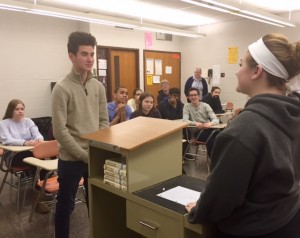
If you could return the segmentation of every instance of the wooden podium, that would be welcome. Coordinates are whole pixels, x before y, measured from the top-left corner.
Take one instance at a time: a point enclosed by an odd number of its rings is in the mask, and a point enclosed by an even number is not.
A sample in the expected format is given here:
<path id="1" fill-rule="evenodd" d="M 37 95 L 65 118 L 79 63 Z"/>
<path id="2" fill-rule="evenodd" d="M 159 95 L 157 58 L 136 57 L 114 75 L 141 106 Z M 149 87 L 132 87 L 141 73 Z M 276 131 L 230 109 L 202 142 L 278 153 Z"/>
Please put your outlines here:
<path id="1" fill-rule="evenodd" d="M 186 220 L 183 214 L 173 211 L 139 196 L 138 197 L 135 193 L 172 179 L 182 177 L 182 129 L 187 126 L 185 122 L 142 117 L 136 118 L 90 134 L 83 135 L 84 138 L 89 140 L 89 209 L 91 229 L 90 236 L 94 238 L 113 238 L 158 237 L 197 237 L 185 234 L 197 234 L 192 232 L 186 232 L 184 227 Z M 127 186 L 127 191 L 122 190 L 103 182 L 104 176 L 104 168 L 105 160 L 112 158 L 126 164 Z M 195 227 L 195 231 L 200 230 Z"/>

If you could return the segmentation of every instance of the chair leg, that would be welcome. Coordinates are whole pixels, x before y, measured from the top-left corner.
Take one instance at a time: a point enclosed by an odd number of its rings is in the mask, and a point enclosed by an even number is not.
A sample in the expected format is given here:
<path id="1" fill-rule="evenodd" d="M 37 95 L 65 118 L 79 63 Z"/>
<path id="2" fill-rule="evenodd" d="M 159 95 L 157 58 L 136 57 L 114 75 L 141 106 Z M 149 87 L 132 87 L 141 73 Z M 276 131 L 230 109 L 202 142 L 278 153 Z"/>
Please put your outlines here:
<path id="1" fill-rule="evenodd" d="M 189 142 L 188 144 L 183 155 L 183 159 L 185 159 L 185 157 L 187 154 L 189 150 L 190 146 Z"/>
<path id="2" fill-rule="evenodd" d="M 22 188 L 24 188 L 22 199 L 22 207 L 25 207 L 25 203 L 26 197 L 28 187 L 28 183 L 26 180 L 25 185 L 25 187 L 22 186 Z M 21 180 L 21 184 L 24 184 L 22 182 L 22 178 Z"/>
<path id="3" fill-rule="evenodd" d="M 196 160 L 197 156 L 200 157 L 199 153 L 198 155 L 199 147 L 201 145 L 198 144 L 196 145 L 195 156 L 194 156 Z"/>
<path id="4" fill-rule="evenodd" d="M 210 172 L 210 159 L 207 153 L 206 159 L 207 167 L 208 175 Z"/>
<path id="5" fill-rule="evenodd" d="M 38 192 L 37 196 L 32 206 L 32 207 L 29 219 L 28 221 L 31 222 L 32 220 L 33 215 L 36 208 L 38 202 L 41 195 L 41 192 Z"/>
<path id="6" fill-rule="evenodd" d="M 18 182 L 17 183 L 17 213 L 21 212 L 20 211 L 20 196 L 21 180 L 21 173 L 18 173 L 16 174 Z"/>
<path id="7" fill-rule="evenodd" d="M 0 189 L 0 193 L 1 195 L 5 182 L 6 184 L 6 180 L 9 172 L 7 171 L 6 171 L 3 179 L 1 185 Z"/>

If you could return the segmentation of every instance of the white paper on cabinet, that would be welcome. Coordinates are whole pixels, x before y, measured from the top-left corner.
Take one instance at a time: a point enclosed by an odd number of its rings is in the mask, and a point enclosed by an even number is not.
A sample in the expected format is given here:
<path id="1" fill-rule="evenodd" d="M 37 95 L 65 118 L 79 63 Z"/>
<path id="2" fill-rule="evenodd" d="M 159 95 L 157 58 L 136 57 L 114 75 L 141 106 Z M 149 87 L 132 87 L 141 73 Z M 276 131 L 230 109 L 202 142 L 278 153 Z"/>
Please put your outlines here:
<path id="1" fill-rule="evenodd" d="M 186 205 L 191 202 L 194 202 L 198 200 L 201 194 L 200 192 L 183 187 L 179 186 L 173 188 L 158 194 L 156 195 L 161 197 L 181 204 L 185 206 Z"/>

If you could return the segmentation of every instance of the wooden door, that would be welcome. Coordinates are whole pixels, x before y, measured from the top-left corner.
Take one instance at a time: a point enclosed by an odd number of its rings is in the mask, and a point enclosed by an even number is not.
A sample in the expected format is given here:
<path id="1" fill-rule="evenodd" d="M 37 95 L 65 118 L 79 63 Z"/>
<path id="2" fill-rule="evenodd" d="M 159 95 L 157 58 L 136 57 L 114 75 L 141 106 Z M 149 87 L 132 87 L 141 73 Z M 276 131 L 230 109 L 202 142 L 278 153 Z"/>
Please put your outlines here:
<path id="1" fill-rule="evenodd" d="M 150 83 L 147 79 L 147 75 L 152 77 L 157 76 L 161 79 L 159 80 L 167 79 L 170 83 L 170 88 L 176 87 L 180 89 L 181 85 L 181 52 L 172 52 L 156 51 L 144 50 L 144 78 L 145 92 L 149 92 L 153 95 L 155 100 L 155 104 L 157 104 L 157 100 L 158 92 L 161 88 L 159 82 L 152 82 Z M 156 75 L 155 60 L 159 60 L 162 64 L 162 68 L 161 75 Z M 147 59 L 153 60 L 154 68 L 152 74 L 147 71 Z"/>
<path id="2" fill-rule="evenodd" d="M 111 80 L 110 91 L 108 97 L 110 96 L 110 100 L 111 102 L 114 90 L 120 86 L 123 86 L 127 88 L 129 93 L 128 99 L 132 98 L 134 89 L 139 87 L 139 67 L 138 50 L 134 49 L 130 49 L 112 48 L 110 51 L 110 67 L 111 65 L 110 74 Z"/>

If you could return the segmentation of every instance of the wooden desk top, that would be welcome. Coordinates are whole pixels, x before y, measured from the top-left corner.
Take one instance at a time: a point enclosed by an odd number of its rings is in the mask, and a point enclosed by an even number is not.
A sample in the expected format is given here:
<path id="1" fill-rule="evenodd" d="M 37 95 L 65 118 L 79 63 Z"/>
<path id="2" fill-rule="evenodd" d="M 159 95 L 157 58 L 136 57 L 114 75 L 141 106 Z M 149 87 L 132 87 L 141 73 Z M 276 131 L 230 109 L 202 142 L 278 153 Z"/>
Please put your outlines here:
<path id="1" fill-rule="evenodd" d="M 213 125 L 210 127 L 204 129 L 207 129 L 211 128 L 218 129 L 224 129 L 227 125 L 227 123 L 223 123 L 221 124 Z M 196 128 L 196 126 L 194 125 L 190 125 L 187 127 Z"/>
<path id="2" fill-rule="evenodd" d="M 217 117 L 228 116 L 233 114 L 235 112 L 232 111 L 228 111 L 230 112 L 227 112 L 215 114 Z"/>
<path id="3" fill-rule="evenodd" d="M 25 151 L 32 150 L 34 146 L 7 146 L 0 143 L 0 148 L 1 148 L 8 151 L 16 152 L 20 152 Z"/>
<path id="4" fill-rule="evenodd" d="M 131 151 L 147 143 L 157 140 L 182 129 L 183 128 L 187 127 L 187 123 L 182 121 L 174 121 L 162 119 L 142 117 L 139 117 L 123 122 L 102 130 L 89 134 L 83 135 L 82 138 L 94 141 L 118 146 L 120 148 Z"/>
<path id="5" fill-rule="evenodd" d="M 223 124 L 214 125 L 209 128 L 211 128 L 222 129 L 226 127 L 227 125 L 227 123 L 221 123 Z"/>

